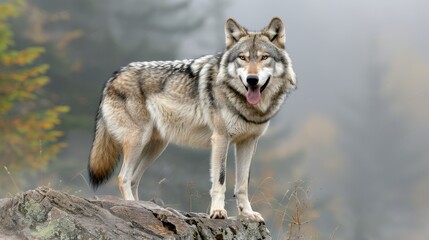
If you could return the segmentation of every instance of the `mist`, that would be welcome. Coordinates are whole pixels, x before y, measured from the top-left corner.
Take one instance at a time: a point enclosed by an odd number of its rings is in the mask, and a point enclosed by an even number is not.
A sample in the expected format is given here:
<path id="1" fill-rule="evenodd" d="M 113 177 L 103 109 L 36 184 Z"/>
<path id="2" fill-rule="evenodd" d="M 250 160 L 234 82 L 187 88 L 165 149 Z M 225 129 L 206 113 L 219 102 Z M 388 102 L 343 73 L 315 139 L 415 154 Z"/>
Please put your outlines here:
<path id="1" fill-rule="evenodd" d="M 106 1 L 102 4 L 95 1 L 56 1 L 48 4 L 42 0 L 28 2 L 25 16 L 15 19 L 12 24 L 17 48 L 36 45 L 47 49 L 41 60 L 51 66 L 47 74 L 51 80 L 43 92 L 48 102 L 71 106 L 70 112 L 64 115 L 58 128 L 65 133 L 62 141 L 68 145 L 42 170 L 26 174 L 19 190 L 45 185 L 88 197 L 100 194 L 120 195 L 117 188 L 116 171 L 108 183 L 95 192 L 88 186 L 86 167 L 93 136 L 94 122 L 103 85 L 114 71 L 132 61 L 190 59 L 224 50 L 224 22 L 231 17 L 250 30 L 262 30 L 275 15 L 283 19 L 286 29 L 286 48 L 292 60 L 299 87 L 290 94 L 278 115 L 271 121 L 269 130 L 260 141 L 253 161 L 250 191 L 253 208 L 264 216 L 274 239 L 291 239 L 292 234 L 299 239 L 407 239 L 424 240 L 429 238 L 429 154 L 427 150 L 429 143 L 429 108 L 425 103 L 429 102 L 429 95 L 424 92 L 429 88 L 428 1 L 417 0 L 342 1 L 338 0 L 318 1 L 313 0 L 291 1 L 166 1 L 158 4 L 148 1 Z M 144 174 L 140 188 L 140 200 L 153 200 L 178 209 L 205 212 L 209 206 L 209 150 L 183 148 L 171 144 L 156 163 Z M 237 213 L 233 196 L 234 162 L 232 151 L 228 156 L 226 206 L 230 216 Z M 299 231 L 293 213 L 298 209 L 302 216 Z M 50 14 L 57 14 L 59 20 L 51 21 Z M 63 48 L 58 44 L 65 40 L 64 35 L 69 37 Z M 14 189 L 0 194 L 6 196 L 13 194 Z"/>

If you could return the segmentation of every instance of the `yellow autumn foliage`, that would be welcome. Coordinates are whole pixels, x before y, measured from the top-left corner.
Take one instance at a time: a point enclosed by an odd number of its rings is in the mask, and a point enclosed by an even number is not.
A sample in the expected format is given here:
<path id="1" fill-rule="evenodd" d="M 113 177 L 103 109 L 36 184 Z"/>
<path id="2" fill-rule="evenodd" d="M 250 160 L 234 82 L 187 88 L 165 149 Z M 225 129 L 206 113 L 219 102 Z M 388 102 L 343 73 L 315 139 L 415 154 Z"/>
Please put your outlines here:
<path id="1" fill-rule="evenodd" d="M 65 106 L 54 106 L 48 109 L 42 109 L 37 100 L 41 98 L 39 90 L 47 84 L 50 79 L 45 75 L 50 66 L 46 64 L 35 65 L 34 63 L 45 50 L 39 47 L 30 47 L 20 50 L 10 49 L 13 44 L 12 33 L 8 25 L 8 20 L 12 17 L 16 17 L 23 5 L 22 1 L 14 0 L 6 3 L 0 3 L 0 118 L 0 166 L 8 170 L 7 174 L 0 174 L 0 189 L 10 191 L 11 182 L 8 178 L 9 172 L 18 173 L 24 170 L 31 170 L 44 169 L 50 160 L 52 160 L 65 145 L 58 140 L 64 134 L 54 128 L 60 124 L 59 115 L 70 110 Z"/>

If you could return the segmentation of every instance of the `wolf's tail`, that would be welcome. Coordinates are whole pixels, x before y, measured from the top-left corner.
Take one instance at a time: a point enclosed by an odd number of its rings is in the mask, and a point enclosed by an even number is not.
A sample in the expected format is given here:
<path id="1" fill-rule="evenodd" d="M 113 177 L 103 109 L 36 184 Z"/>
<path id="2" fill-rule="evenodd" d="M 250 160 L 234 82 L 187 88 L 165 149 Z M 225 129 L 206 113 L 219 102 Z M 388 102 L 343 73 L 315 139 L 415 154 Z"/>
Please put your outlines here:
<path id="1" fill-rule="evenodd" d="M 120 153 L 120 146 L 112 137 L 108 132 L 104 122 L 102 118 L 98 118 L 97 124 L 93 143 L 88 164 L 89 177 L 91 185 L 95 189 L 109 179 L 115 167 L 119 157 Z"/>

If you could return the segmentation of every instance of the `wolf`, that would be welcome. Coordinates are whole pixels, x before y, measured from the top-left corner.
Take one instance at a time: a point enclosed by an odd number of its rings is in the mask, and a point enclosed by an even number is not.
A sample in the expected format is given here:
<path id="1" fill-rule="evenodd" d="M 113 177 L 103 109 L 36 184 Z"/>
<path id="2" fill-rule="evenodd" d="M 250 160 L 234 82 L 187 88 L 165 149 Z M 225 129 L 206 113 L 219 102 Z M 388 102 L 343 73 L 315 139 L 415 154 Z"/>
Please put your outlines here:
<path id="1" fill-rule="evenodd" d="M 225 25 L 225 33 L 226 51 L 189 60 L 167 61 L 133 62 L 117 71 L 113 75 L 105 84 L 97 116 L 95 134 L 88 164 L 90 182 L 95 189 L 109 179 L 120 156 L 124 157 L 118 179 L 119 190 L 125 200 L 138 200 L 138 189 L 140 180 L 145 171 L 160 155 L 169 143 L 193 147 L 206 147 L 211 149 L 210 177 L 212 185 L 210 191 L 211 201 L 210 218 L 225 219 L 227 215 L 224 205 L 226 187 L 225 182 L 227 153 L 230 144 L 235 145 L 235 163 L 236 167 L 234 195 L 240 217 L 263 222 L 263 217 L 252 209 L 248 196 L 249 171 L 251 162 L 258 140 L 266 131 L 270 121 L 279 110 L 287 95 L 296 85 L 296 79 L 291 60 L 285 49 L 285 29 L 282 19 L 275 17 L 261 32 L 248 31 L 233 19 L 228 19 Z"/>

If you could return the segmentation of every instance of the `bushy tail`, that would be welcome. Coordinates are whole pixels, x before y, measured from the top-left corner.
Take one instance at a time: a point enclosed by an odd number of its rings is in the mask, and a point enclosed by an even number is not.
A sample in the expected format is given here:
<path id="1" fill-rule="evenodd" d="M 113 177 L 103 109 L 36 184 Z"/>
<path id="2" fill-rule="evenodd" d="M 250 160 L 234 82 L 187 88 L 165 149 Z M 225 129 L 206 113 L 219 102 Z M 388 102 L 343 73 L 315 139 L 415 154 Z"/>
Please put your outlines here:
<path id="1" fill-rule="evenodd" d="M 89 177 L 91 185 L 95 189 L 109 179 L 115 167 L 119 157 L 120 153 L 120 147 L 118 144 L 107 131 L 104 121 L 102 119 L 98 119 L 94 139 L 92 147 L 88 164 Z"/>

